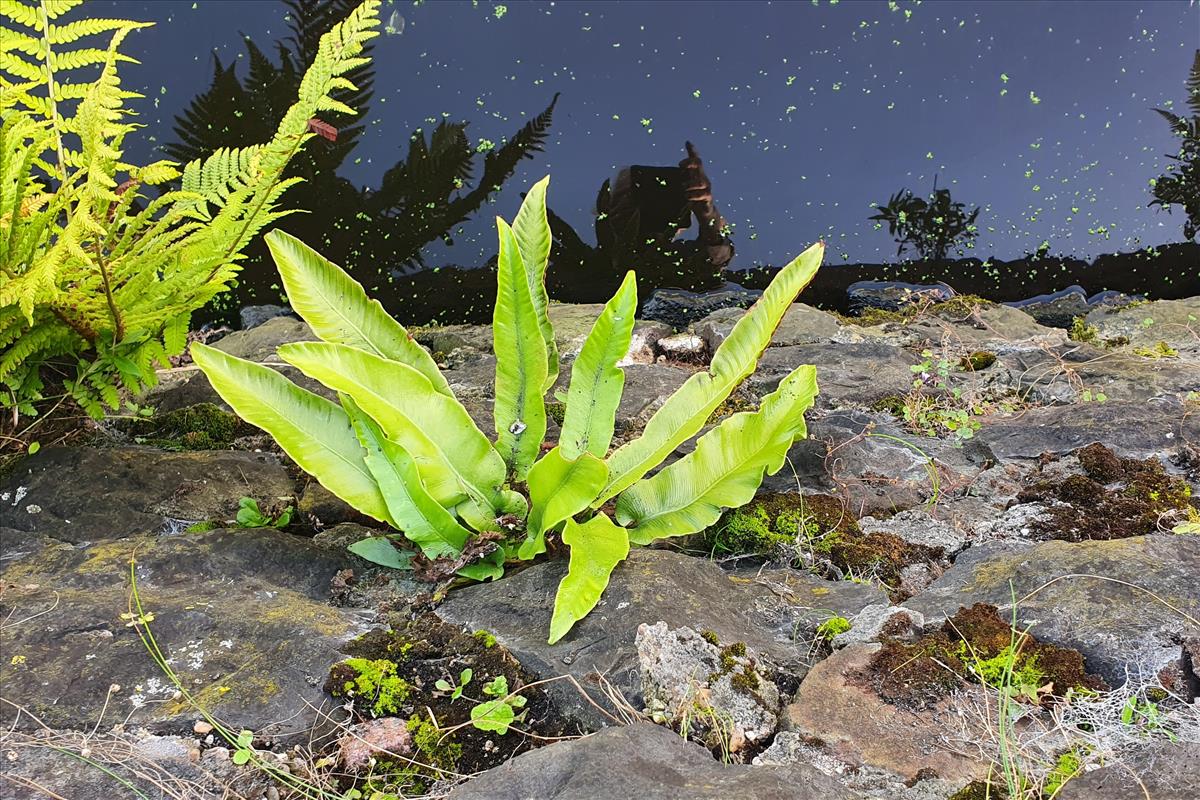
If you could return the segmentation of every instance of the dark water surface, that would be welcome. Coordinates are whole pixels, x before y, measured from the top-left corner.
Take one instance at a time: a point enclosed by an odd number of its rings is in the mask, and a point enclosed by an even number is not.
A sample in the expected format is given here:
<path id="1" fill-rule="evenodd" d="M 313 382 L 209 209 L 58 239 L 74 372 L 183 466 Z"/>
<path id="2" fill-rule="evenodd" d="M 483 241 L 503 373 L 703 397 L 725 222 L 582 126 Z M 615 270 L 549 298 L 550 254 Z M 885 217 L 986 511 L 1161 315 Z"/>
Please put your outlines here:
<path id="1" fill-rule="evenodd" d="M 1185 80 L 1200 38 L 1200 6 L 1193 2 L 796 2 L 396 2 L 383 5 L 387 33 L 377 39 L 361 121 L 343 120 L 337 143 L 316 139 L 305 167 L 311 186 L 293 193 L 291 201 L 316 213 L 284 225 L 347 266 L 400 314 L 461 319 L 491 305 L 490 278 L 437 267 L 483 267 L 495 253 L 494 215 L 513 216 L 525 186 L 551 173 L 550 205 L 562 222 L 559 283 L 578 288 L 572 299 L 601 299 L 611 276 L 642 261 L 658 285 L 700 285 L 691 255 L 673 272 L 616 245 L 596 251 L 598 192 L 627 165 L 675 168 L 691 141 L 711 182 L 712 199 L 733 254 L 728 270 L 780 265 L 819 238 L 829 243 L 828 264 L 897 265 L 897 243 L 872 215 L 902 188 L 927 198 L 936 185 L 978 213 L 974 241 L 949 248 L 946 259 L 970 257 L 997 267 L 1033 254 L 1087 262 L 1111 253 L 1143 251 L 1134 261 L 1110 261 L 1086 283 L 1052 258 L 990 280 L 1013 299 L 1081 282 L 1091 291 L 1130 285 L 1149 294 L 1176 294 L 1200 275 L 1194 249 L 1155 260 L 1156 247 L 1183 241 L 1183 211 L 1151 208 L 1151 182 L 1164 174 L 1180 143 L 1154 107 L 1187 114 Z M 92 12 L 159 23 L 131 37 L 127 51 L 142 62 L 122 69 L 125 82 L 148 95 L 139 108 L 150 139 L 128 154 L 135 160 L 187 155 L 188 142 L 175 121 L 213 80 L 215 58 L 250 91 L 268 97 L 278 69 L 252 69 L 251 45 L 278 66 L 278 42 L 293 34 L 298 10 L 313 17 L 320 4 L 224 0 L 100 0 Z M 193 113 L 193 124 L 210 129 L 200 144 L 243 145 L 264 137 L 283 108 L 255 101 Z M 449 151 L 473 153 L 473 167 L 424 160 L 430 170 L 448 170 L 463 188 L 422 196 L 414 167 L 404 182 L 388 171 L 411 154 L 415 135 Z M 558 96 L 551 114 L 494 191 L 478 186 L 488 158 Z M 272 270 L 259 251 L 251 260 L 233 304 L 279 301 Z M 937 278 L 955 284 L 954 266 L 860 267 L 854 277 Z M 441 123 L 468 123 L 461 133 L 433 134 Z M 440 216 L 427 209 L 457 203 L 456 212 Z M 695 218 L 679 242 L 697 237 Z M 849 272 L 824 282 L 850 283 Z"/>

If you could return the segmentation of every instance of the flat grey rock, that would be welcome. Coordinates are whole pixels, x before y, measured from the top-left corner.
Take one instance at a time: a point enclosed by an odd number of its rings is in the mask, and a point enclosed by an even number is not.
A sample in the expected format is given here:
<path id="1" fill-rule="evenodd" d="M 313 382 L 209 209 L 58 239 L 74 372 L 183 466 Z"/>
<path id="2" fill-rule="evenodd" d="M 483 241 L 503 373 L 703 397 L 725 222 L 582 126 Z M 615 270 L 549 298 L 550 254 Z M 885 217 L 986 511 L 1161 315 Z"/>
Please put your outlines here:
<path id="1" fill-rule="evenodd" d="M 1035 459 L 1045 453 L 1063 454 L 1098 441 L 1124 457 L 1143 458 L 1171 453 L 1184 441 L 1200 441 L 1200 414 L 1186 414 L 1184 402 L 1174 397 L 1159 397 L 1142 402 L 1130 402 L 1116 399 L 1063 406 L 1051 406 L 1029 409 L 1013 414 L 999 414 L 981 419 L 982 426 L 975 439 L 988 447 L 1000 459 Z"/>
<path id="2" fill-rule="evenodd" d="M 708 752 L 664 728 L 646 722 L 623 727 L 612 728 L 582 739 L 557 743 L 525 754 L 476 777 L 452 791 L 447 800 L 674 800 L 849 800 L 859 796 L 842 786 L 835 780 L 806 765 L 780 766 L 723 765 L 713 759 Z"/>
<path id="3" fill-rule="evenodd" d="M 768 348 L 763 355 L 755 372 L 747 381 L 747 387 L 756 394 L 764 395 L 774 390 L 785 377 L 798 366 L 809 364 L 816 365 L 819 390 L 817 405 L 824 408 L 865 407 L 889 395 L 903 395 L 911 389 L 913 378 L 912 366 L 920 363 L 920 358 L 905 350 L 882 342 L 865 342 L 857 344 L 813 344 Z"/>
<path id="4" fill-rule="evenodd" d="M 75 546 L 44 537 L 3 531 L 0 578 L 8 587 L 3 604 L 5 616 L 19 621 L 0 630 L 0 681 L 7 699 L 24 706 L 51 727 L 87 730 L 106 719 L 106 728 L 123 721 L 145 725 L 160 733 L 185 733 L 198 716 L 156 664 L 133 628 L 121 617 L 130 608 L 130 559 L 136 559 L 139 595 L 145 611 L 153 614 L 152 633 L 185 687 L 201 704 L 236 730 L 245 727 L 261 735 L 308 735 L 326 698 L 321 686 L 344 641 L 366 630 L 369 614 L 333 608 L 328 602 L 331 580 L 338 571 L 363 564 L 345 553 L 324 549 L 304 538 L 271 529 L 218 530 L 172 535 L 145 534 Z M 2 705 L 0 715 L 6 725 L 13 719 L 13 707 Z M 20 726 L 27 729 L 34 723 L 25 715 Z"/>
<path id="5" fill-rule="evenodd" d="M 1194 742 L 1186 743 L 1160 743 L 1118 763 L 1084 773 L 1067 782 L 1057 796 L 1061 800 L 1137 800 L 1148 796 L 1154 800 L 1194 800 L 1200 796 L 1200 743 Z"/>
<path id="6" fill-rule="evenodd" d="M 178 521 L 232 521 L 242 496 L 252 496 L 262 503 L 275 503 L 294 494 L 294 484 L 288 472 L 273 454 L 227 451 L 168 452 L 148 447 L 50 447 L 26 459 L 0 488 L 0 526 L 74 543 L 117 538 L 179 526 Z"/>

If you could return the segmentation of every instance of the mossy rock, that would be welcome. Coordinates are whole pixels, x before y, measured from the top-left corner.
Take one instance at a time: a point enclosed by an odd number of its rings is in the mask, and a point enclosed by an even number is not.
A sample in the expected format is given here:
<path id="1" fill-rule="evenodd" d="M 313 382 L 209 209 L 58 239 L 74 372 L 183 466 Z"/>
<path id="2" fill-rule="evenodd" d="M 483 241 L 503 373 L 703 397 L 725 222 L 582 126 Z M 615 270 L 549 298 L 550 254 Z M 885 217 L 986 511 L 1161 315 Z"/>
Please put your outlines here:
<path id="1" fill-rule="evenodd" d="M 1076 454 L 1085 474 L 1038 481 L 1022 490 L 1017 497 L 1018 503 L 1043 502 L 1050 504 L 1046 518 L 1032 526 L 1041 538 L 1074 541 L 1119 539 L 1151 534 L 1160 529 L 1160 523 L 1186 518 L 1193 500 L 1191 487 L 1185 480 L 1169 475 L 1157 459 L 1122 459 L 1099 443 L 1079 449 Z"/>
<path id="2" fill-rule="evenodd" d="M 979 603 L 967 608 L 961 608 L 938 629 L 911 643 L 893 639 L 884 639 L 881 649 L 872 657 L 865 678 L 882 698 L 893 704 L 913 708 L 929 708 L 967 682 L 983 683 L 999 689 L 1001 683 L 1028 690 L 1051 686 L 1051 695 L 1061 697 L 1069 690 L 1096 692 L 1109 688 L 1102 678 L 1087 671 L 1083 656 L 1077 651 L 1042 642 L 1013 628 L 1000 617 L 995 606 Z"/>
<path id="3" fill-rule="evenodd" d="M 798 553 L 810 551 L 836 568 L 843 576 L 875 580 L 894 590 L 900 585 L 902 569 L 912 564 L 940 560 L 944 552 L 939 548 L 909 543 L 897 535 L 881 531 L 865 533 L 859 528 L 857 519 L 838 498 L 828 495 L 803 495 L 795 493 L 771 493 L 759 497 L 745 506 L 728 512 L 723 520 L 700 536 L 699 541 L 709 553 L 725 555 L 755 555 L 769 557 L 795 558 Z"/>
<path id="4" fill-rule="evenodd" d="M 257 430 L 243 422 L 234 414 L 212 403 L 205 402 L 166 412 L 144 420 L 127 421 L 118 426 L 141 443 L 153 445 L 163 449 L 192 451 L 199 450 L 227 449 L 237 437 L 253 433 Z"/>
<path id="5" fill-rule="evenodd" d="M 965 294 L 955 296 L 946 300 L 926 305 L 919 303 L 913 303 L 896 310 L 886 310 L 875 308 L 867 308 L 858 316 L 835 314 L 844 323 L 866 327 L 889 323 L 904 324 L 923 316 L 933 316 L 952 321 L 960 321 L 971 316 L 977 309 L 995 306 L 996 302 L 974 295 Z"/>

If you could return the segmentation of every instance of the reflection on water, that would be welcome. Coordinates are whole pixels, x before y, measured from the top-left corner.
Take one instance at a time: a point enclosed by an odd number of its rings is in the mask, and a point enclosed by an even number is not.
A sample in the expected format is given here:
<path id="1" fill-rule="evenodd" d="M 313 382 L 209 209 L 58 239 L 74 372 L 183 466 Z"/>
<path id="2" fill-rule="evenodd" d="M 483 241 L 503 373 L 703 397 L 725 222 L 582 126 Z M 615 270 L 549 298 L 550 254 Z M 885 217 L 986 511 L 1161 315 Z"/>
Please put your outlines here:
<path id="1" fill-rule="evenodd" d="M 413 322 L 487 318 L 493 296 L 494 214 L 511 214 L 524 187 L 549 172 L 553 255 L 549 281 L 553 297 L 586 303 L 605 300 L 628 268 L 637 268 L 643 300 L 656 286 L 708 290 L 732 280 L 750 287 L 816 238 L 828 242 L 830 264 L 858 266 L 824 270 L 811 299 L 841 308 L 846 286 L 859 278 L 946 282 L 962 290 L 1013 300 L 1081 284 L 1090 294 L 1108 289 L 1156 295 L 1200 294 L 1197 250 L 1177 245 L 1196 234 L 1200 103 L 1187 84 L 1200 9 L 1180 4 L 1108 3 L 1102 15 L 1082 3 L 821 3 L 396 3 L 384 8 L 384 30 L 344 98 L 361 116 L 327 112 L 309 126 L 323 137 L 299 155 L 291 171 L 306 180 L 288 192 L 288 204 L 303 210 L 281 224 L 351 270 L 398 315 Z M 265 140 L 292 97 L 320 35 L 357 4 L 348 0 L 295 3 L 122 2 L 116 16 L 157 19 L 164 24 L 139 41 L 143 80 L 160 116 L 148 119 L 162 151 L 177 160 Z M 263 247 L 252 247 L 240 285 L 210 317 L 234 316 L 239 305 L 280 301 L 279 288 Z M 197 59 L 186 75 L 176 67 L 181 49 Z M 212 69 L 204 67 L 209 45 L 216 47 Z"/>

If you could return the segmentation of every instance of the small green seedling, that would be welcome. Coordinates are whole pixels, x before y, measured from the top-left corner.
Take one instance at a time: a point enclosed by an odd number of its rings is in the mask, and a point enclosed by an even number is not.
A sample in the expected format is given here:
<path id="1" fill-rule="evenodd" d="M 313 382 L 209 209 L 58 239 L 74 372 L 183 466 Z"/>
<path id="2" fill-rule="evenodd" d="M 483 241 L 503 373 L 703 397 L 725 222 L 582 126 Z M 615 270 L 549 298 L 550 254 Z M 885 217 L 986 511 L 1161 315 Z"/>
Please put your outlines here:
<path id="1" fill-rule="evenodd" d="M 253 731 L 242 729 L 236 738 L 236 749 L 232 756 L 232 762 L 236 765 L 244 765 L 250 762 L 254 754 L 252 746 L 253 736 Z"/>
<path id="2" fill-rule="evenodd" d="M 1140 729 L 1147 734 L 1154 732 L 1161 732 L 1172 742 L 1176 741 L 1175 735 L 1164 726 L 1157 703 L 1133 696 L 1128 698 L 1122 709 L 1120 717 L 1122 724 Z"/>
<path id="3" fill-rule="evenodd" d="M 471 710 L 471 724 L 478 730 L 495 732 L 501 735 L 506 734 L 511 724 L 517 720 L 516 710 L 524 707 L 527 701 L 525 697 L 518 694 L 510 694 L 506 676 L 500 675 L 483 687 L 484 694 L 496 699 L 484 701 Z"/>
<path id="4" fill-rule="evenodd" d="M 452 684 L 448 681 L 444 679 L 438 679 L 435 683 L 436 690 L 449 693 L 452 701 L 457 700 L 463 696 L 463 692 L 473 679 L 473 673 L 472 669 L 468 668 L 463 670 L 460 674 L 457 685 Z"/>
<path id="5" fill-rule="evenodd" d="M 273 527 L 279 529 L 285 528 L 291 521 L 293 510 L 292 506 L 288 506 L 277 516 L 268 515 L 262 512 L 257 502 L 254 498 L 246 496 L 239 500 L 236 522 L 238 527 L 245 528 Z"/>

